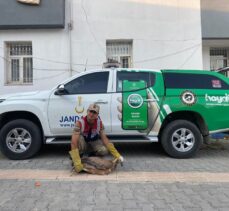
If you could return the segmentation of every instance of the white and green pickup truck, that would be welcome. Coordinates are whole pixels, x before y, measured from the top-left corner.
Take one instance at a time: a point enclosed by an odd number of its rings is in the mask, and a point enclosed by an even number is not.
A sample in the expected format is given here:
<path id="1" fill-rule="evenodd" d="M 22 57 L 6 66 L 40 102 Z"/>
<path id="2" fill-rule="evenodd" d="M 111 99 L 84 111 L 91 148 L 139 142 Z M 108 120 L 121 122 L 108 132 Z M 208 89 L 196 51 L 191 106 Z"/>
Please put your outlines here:
<path id="1" fill-rule="evenodd" d="M 127 142 L 138 141 L 150 141 L 155 142 L 159 141 L 168 155 L 178 158 L 188 158 L 195 155 L 203 141 L 208 139 L 209 134 L 229 131 L 229 79 L 215 72 L 192 70 L 158 70 L 136 69 L 101 69 L 81 73 L 60 84 L 51 90 L 11 94 L 0 96 L 0 148 L 2 153 L 10 159 L 25 159 L 34 156 L 39 150 L 43 144 L 55 144 L 70 143 L 70 139 L 75 122 L 86 114 L 88 105 L 95 102 L 100 105 L 100 116 L 105 126 L 106 133 L 112 141 L 123 141 Z"/>

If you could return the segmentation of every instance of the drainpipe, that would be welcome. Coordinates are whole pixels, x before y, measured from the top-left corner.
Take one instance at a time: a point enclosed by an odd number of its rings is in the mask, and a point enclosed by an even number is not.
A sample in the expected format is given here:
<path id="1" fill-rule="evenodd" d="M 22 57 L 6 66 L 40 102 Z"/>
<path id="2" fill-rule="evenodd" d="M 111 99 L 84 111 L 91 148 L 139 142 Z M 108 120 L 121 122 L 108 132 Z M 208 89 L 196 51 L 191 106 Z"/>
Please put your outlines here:
<path id="1" fill-rule="evenodd" d="M 73 17 L 72 19 L 73 13 L 73 4 L 72 0 L 69 0 L 68 2 L 69 6 L 68 4 L 69 10 L 69 19 L 68 26 L 69 42 L 69 66 L 70 78 L 73 74 L 72 61 L 72 38 L 73 22 Z"/>

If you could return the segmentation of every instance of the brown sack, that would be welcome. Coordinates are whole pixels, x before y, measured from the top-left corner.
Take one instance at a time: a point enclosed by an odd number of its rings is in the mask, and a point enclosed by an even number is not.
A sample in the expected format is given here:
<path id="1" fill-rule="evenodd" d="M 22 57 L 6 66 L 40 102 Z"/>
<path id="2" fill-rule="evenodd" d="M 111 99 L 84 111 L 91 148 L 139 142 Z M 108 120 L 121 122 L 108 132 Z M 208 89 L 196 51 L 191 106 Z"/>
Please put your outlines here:
<path id="1" fill-rule="evenodd" d="M 88 173 L 93 174 L 103 175 L 108 174 L 115 170 L 118 163 L 118 159 L 112 160 L 108 160 L 98 157 L 85 157 L 81 159 L 82 165 L 83 163 L 84 168 L 83 170 Z"/>

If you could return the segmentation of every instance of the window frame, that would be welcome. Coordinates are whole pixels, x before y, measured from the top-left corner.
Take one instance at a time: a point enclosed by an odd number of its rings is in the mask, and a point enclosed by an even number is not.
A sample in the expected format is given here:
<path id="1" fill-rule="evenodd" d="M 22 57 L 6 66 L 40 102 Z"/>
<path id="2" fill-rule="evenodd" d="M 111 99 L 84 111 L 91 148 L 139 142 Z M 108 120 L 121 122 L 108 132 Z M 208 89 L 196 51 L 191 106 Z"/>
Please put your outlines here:
<path id="1" fill-rule="evenodd" d="M 219 70 L 220 68 L 224 68 L 228 66 L 229 62 L 229 47 L 210 47 L 209 53 L 210 59 L 210 69 L 213 70 Z M 222 65 L 219 64 L 222 63 Z M 215 67 L 217 68 L 214 68 Z"/>
<path id="2" fill-rule="evenodd" d="M 24 85 L 32 85 L 34 81 L 33 74 L 33 49 L 32 42 L 30 41 L 9 41 L 5 42 L 5 65 L 5 85 L 11 86 Z M 31 46 L 31 55 L 10 55 L 10 46 L 12 45 L 27 45 Z M 24 73 L 24 59 L 26 58 L 30 58 L 31 60 L 31 76 L 32 74 L 31 82 L 25 82 Z M 15 60 L 19 60 L 19 80 L 17 81 L 13 81 L 12 72 L 12 63 L 11 61 L 15 59 Z"/>
<path id="3" fill-rule="evenodd" d="M 115 40 L 116 39 L 112 40 L 106 40 L 106 58 L 108 62 L 111 61 L 117 61 L 120 65 L 121 68 L 129 68 L 133 67 L 133 40 L 125 39 L 121 39 Z M 114 54 L 110 55 L 108 48 L 115 47 L 113 46 L 120 48 L 123 46 L 121 45 L 129 45 L 129 53 L 122 52 L 122 53 L 116 51 L 115 49 L 116 54 Z M 128 67 L 122 67 L 122 59 L 125 59 L 125 57 L 128 61 Z"/>
<path id="4" fill-rule="evenodd" d="M 109 89 L 110 74 L 111 76 L 110 71 L 101 71 L 99 72 L 91 72 L 84 74 L 80 75 L 69 81 L 64 84 L 66 90 L 67 83 L 68 84 L 82 77 L 83 77 L 93 74 L 107 73 L 108 74 L 107 77 L 107 81 L 106 92 L 96 92 L 80 93 L 64 93 L 64 95 L 77 95 L 92 94 L 106 94 L 110 92 L 108 91 Z"/>

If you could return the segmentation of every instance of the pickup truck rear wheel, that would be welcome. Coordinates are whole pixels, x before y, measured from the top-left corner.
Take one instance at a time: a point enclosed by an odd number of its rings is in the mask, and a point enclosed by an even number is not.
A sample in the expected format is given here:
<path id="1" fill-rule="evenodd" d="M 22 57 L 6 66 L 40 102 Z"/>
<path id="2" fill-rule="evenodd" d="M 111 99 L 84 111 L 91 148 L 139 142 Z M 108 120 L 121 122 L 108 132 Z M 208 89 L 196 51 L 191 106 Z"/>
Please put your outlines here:
<path id="1" fill-rule="evenodd" d="M 19 120 L 14 120 L 9 122 L 5 125 L 3 127 L 0 132 L 0 147 L 3 154 L 10 159 L 17 160 L 26 159 L 31 157 L 37 153 L 41 147 L 42 143 L 41 133 L 39 128 L 36 124 L 31 121 L 24 119 L 17 119 Z"/>
<path id="2" fill-rule="evenodd" d="M 162 145 L 167 154 L 175 158 L 188 158 L 193 157 L 198 150 L 203 141 L 202 135 L 201 134 L 199 130 L 196 126 L 196 125 L 186 120 L 175 120 L 167 125 L 163 131 L 162 130 L 161 143 Z"/>

